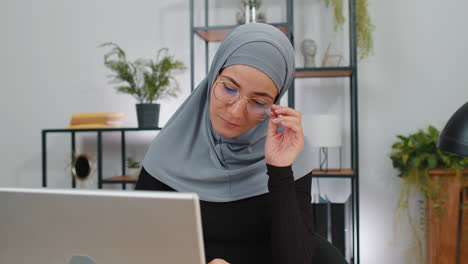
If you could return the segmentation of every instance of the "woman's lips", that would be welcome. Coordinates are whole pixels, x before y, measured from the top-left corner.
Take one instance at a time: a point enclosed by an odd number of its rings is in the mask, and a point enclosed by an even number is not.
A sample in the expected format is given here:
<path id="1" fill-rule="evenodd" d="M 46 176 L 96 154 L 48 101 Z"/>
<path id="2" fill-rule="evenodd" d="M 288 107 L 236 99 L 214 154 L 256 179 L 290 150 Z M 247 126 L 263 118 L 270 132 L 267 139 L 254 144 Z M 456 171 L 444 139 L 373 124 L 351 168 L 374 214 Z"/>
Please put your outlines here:
<path id="1" fill-rule="evenodd" d="M 226 127 L 233 128 L 238 127 L 239 125 L 232 123 L 226 120 L 220 116 L 219 116 L 220 118 L 223 122 Z"/>

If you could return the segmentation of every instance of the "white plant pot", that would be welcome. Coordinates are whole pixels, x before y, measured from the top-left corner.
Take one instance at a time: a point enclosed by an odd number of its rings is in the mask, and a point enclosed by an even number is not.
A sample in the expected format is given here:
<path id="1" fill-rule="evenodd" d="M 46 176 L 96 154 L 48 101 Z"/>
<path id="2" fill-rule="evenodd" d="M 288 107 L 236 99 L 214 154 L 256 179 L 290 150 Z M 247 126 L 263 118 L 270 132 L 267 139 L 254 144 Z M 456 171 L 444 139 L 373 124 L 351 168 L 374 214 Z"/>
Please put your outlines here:
<path id="1" fill-rule="evenodd" d="M 126 175 L 130 177 L 138 177 L 140 173 L 141 169 L 142 168 L 127 168 Z"/>

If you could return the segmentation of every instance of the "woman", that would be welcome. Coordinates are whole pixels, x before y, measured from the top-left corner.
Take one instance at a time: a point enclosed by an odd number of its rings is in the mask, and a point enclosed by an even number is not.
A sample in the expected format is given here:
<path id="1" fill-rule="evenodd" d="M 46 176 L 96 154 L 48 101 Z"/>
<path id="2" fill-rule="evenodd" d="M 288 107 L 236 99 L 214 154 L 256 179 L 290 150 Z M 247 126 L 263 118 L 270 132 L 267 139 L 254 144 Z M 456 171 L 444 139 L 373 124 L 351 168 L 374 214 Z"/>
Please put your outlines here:
<path id="1" fill-rule="evenodd" d="M 310 197 L 311 177 L 310 170 L 299 169 L 294 172 L 300 176 L 295 181 L 291 165 L 303 148 L 304 142 L 300 112 L 277 104 L 282 96 L 290 86 L 294 77 L 294 50 L 286 36 L 276 28 L 265 24 L 247 24 L 238 27 L 225 38 L 214 57 L 209 74 L 200 84 L 171 118 L 150 146 L 143 163 L 143 168 L 135 189 L 142 190 L 158 190 L 196 192 L 200 198 L 206 257 L 213 264 L 226 262 L 235 264 L 262 263 L 294 264 L 298 263 L 344 263 L 343 259 L 335 249 L 313 233 Z M 320 254 L 327 250 L 333 254 L 336 260 L 322 259 Z"/>

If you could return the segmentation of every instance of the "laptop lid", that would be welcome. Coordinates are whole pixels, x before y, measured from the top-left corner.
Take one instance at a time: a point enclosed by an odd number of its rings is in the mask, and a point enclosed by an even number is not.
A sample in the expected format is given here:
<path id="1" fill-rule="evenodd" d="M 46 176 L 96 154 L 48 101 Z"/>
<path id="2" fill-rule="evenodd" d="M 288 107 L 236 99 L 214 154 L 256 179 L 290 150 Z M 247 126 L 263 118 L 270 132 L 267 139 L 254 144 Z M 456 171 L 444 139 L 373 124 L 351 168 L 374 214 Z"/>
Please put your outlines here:
<path id="1" fill-rule="evenodd" d="M 190 193 L 133 191 L 132 192 L 99 190 L 94 191 L 38 189 L 0 188 L 0 263 L 70 264 L 93 263 L 97 264 L 142 263 L 182 263 L 205 264 L 202 229 L 198 195 Z"/>

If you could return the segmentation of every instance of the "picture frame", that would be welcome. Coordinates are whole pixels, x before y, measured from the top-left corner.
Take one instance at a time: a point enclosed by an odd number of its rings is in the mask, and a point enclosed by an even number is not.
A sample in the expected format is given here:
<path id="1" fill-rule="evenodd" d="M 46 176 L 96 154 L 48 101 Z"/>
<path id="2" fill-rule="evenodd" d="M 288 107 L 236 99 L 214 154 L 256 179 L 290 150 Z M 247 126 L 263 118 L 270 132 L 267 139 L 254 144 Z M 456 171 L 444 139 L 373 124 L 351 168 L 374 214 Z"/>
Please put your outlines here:
<path id="1" fill-rule="evenodd" d="M 327 48 L 322 60 L 321 67 L 338 67 L 342 65 L 343 61 L 343 56 L 340 54 L 331 54 L 330 50 L 332 45 L 331 43 L 330 43 Z"/>

